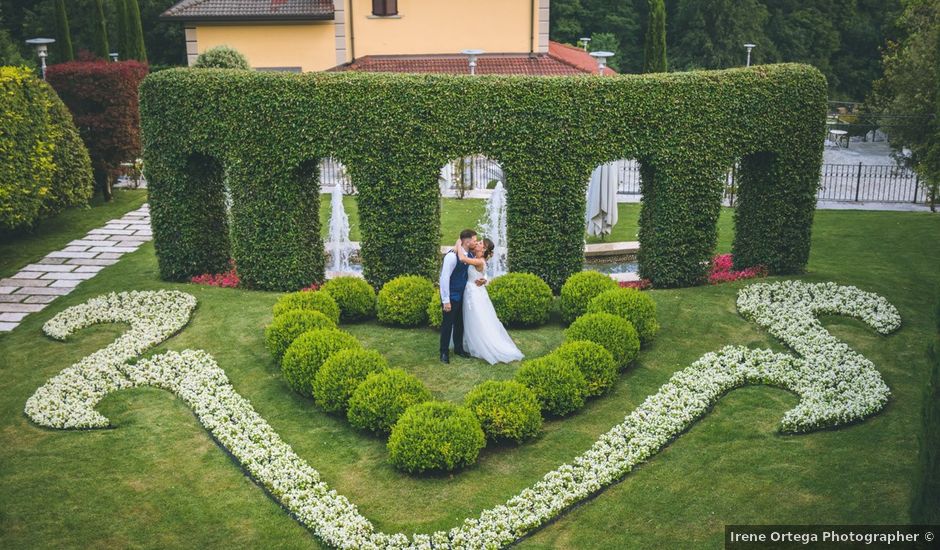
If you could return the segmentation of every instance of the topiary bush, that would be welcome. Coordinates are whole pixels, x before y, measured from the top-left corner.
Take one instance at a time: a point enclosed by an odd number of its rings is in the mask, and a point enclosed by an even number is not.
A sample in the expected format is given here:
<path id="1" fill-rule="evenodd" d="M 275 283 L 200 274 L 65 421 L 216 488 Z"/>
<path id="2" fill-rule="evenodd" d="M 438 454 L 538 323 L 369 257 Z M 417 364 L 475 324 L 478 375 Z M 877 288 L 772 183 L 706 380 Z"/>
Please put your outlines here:
<path id="1" fill-rule="evenodd" d="M 603 292 L 592 299 L 587 308 L 588 313 L 610 313 L 631 321 L 640 339 L 641 345 L 649 344 L 661 327 L 656 318 L 656 304 L 649 294 L 632 288 L 618 288 Z"/>
<path id="2" fill-rule="evenodd" d="M 328 292 L 318 291 L 300 291 L 286 294 L 279 298 L 273 307 L 273 314 L 275 318 L 291 310 L 302 310 L 319 311 L 329 318 L 334 324 L 338 324 L 340 319 L 340 309 L 333 297 Z"/>
<path id="3" fill-rule="evenodd" d="M 548 321 L 553 298 L 551 288 L 538 276 L 528 273 L 508 273 L 494 279 L 486 287 L 500 321 L 507 325 L 530 326 L 542 325 Z"/>
<path id="4" fill-rule="evenodd" d="M 319 329 L 336 328 L 335 323 L 322 313 L 317 311 L 303 310 L 292 310 L 277 317 L 266 327 L 264 335 L 265 346 L 278 363 L 292 342 L 304 332 Z"/>
<path id="5" fill-rule="evenodd" d="M 428 305 L 436 291 L 430 280 L 419 276 L 403 276 L 392 280 L 385 284 L 379 292 L 377 299 L 377 316 L 379 321 L 386 324 L 411 327 L 428 323 Z"/>
<path id="6" fill-rule="evenodd" d="M 593 271 L 583 271 L 570 276 L 562 287 L 560 295 L 560 307 L 562 319 L 566 323 L 571 323 L 578 317 L 586 312 L 590 301 L 599 294 L 605 291 L 618 288 L 617 283 L 611 279 L 608 275 Z"/>
<path id="7" fill-rule="evenodd" d="M 341 412 L 347 409 L 349 400 L 357 387 L 362 383 L 369 374 L 377 372 L 382 372 L 388 369 L 388 363 L 384 356 L 375 350 L 351 348 L 338 351 L 329 357 L 318 370 L 314 378 L 312 386 L 312 392 L 315 403 L 324 410 L 328 412 Z"/>
<path id="8" fill-rule="evenodd" d="M 452 471 L 476 462 L 479 452 L 485 446 L 486 438 L 477 418 L 469 409 L 450 403 L 433 401 L 410 406 L 393 427 L 387 445 L 391 463 L 398 468 L 409 473 L 421 473 L 427 471 Z"/>
<path id="9" fill-rule="evenodd" d="M 239 51 L 227 45 L 219 45 L 211 48 L 198 55 L 192 67 L 197 68 L 213 68 L 250 70 L 251 68 L 247 58 Z"/>
<path id="10" fill-rule="evenodd" d="M 316 375 L 322 366 L 333 354 L 345 349 L 357 349 L 362 347 L 357 339 L 348 333 L 337 329 L 317 329 L 305 332 L 296 338 L 287 349 L 282 358 L 281 367 L 285 380 L 292 389 L 305 396 L 311 396 L 313 383 Z"/>
<path id="11" fill-rule="evenodd" d="M 585 340 L 599 344 L 609 351 L 620 368 L 625 367 L 637 357 L 641 345 L 636 331 L 632 324 L 624 318 L 608 313 L 590 313 L 581 316 L 572 323 L 565 332 L 566 341 Z"/>
<path id="12" fill-rule="evenodd" d="M 400 369 L 392 369 L 370 374 L 366 378 L 355 390 L 348 403 L 347 418 L 353 427 L 378 433 L 388 433 L 408 407 L 431 400 L 431 394 L 418 378 Z"/>
<path id="13" fill-rule="evenodd" d="M 556 355 L 549 355 L 523 362 L 515 377 L 517 381 L 530 389 L 535 395 L 542 411 L 548 414 L 558 416 L 563 416 L 583 407 L 588 388 L 587 381 L 579 369 L 571 363 L 564 361 Z"/>
<path id="14" fill-rule="evenodd" d="M 520 444 L 523 440 L 536 436 L 542 425 L 539 401 L 533 391 L 519 382 L 510 380 L 501 381 L 489 380 L 473 388 L 465 398 L 465 405 L 479 420 L 486 437 L 492 440 L 510 440 Z"/>
<path id="15" fill-rule="evenodd" d="M 439 329 L 443 321 L 443 314 L 441 298 L 439 292 L 435 291 L 433 294 L 427 309 L 428 321 L 428 325 L 432 328 Z"/>
<path id="16" fill-rule="evenodd" d="M 617 365 L 611 353 L 601 345 L 591 341 L 576 340 L 564 343 L 552 353 L 560 359 L 577 367 L 585 377 L 587 384 L 586 396 L 590 397 L 603 394 L 612 386 L 616 379 L 618 371 Z"/>
<path id="17" fill-rule="evenodd" d="M 333 298 L 339 307 L 341 321 L 345 323 L 362 321 L 375 316 L 376 300 L 376 293 L 373 287 L 362 278 L 349 276 L 340 276 L 329 280 L 321 287 L 321 291 L 329 293 Z"/>

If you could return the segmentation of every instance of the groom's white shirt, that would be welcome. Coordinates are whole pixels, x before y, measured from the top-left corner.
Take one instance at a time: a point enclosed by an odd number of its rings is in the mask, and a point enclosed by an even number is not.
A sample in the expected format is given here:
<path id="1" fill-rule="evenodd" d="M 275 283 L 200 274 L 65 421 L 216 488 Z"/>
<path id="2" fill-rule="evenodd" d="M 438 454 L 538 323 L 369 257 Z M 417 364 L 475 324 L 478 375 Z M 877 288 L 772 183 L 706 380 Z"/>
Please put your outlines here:
<path id="1" fill-rule="evenodd" d="M 439 281 L 439 285 L 442 305 L 450 303 L 450 291 L 449 289 L 451 276 L 457 264 L 457 256 L 456 252 L 452 250 L 447 253 L 444 258 Z"/>

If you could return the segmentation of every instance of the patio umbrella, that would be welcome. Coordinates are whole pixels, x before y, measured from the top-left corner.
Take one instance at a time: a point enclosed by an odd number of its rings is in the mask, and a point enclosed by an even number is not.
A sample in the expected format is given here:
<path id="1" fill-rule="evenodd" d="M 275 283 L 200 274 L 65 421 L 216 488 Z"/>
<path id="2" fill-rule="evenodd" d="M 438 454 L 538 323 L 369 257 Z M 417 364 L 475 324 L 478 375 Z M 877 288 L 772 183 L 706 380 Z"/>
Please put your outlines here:
<path id="1" fill-rule="evenodd" d="M 609 235 L 618 220 L 617 197 L 617 190 L 621 165 L 621 161 L 615 161 L 598 166 L 592 173 L 588 188 L 586 216 L 586 230 L 589 235 L 594 236 Z"/>

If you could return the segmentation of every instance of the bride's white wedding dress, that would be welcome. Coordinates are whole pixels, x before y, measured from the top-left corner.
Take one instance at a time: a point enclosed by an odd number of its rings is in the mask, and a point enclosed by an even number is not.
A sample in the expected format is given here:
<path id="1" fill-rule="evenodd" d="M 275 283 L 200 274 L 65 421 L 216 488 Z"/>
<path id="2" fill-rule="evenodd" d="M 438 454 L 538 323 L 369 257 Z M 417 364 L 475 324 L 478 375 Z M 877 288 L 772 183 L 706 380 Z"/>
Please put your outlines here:
<path id="1" fill-rule="evenodd" d="M 469 266 L 469 275 L 463 298 L 464 336 L 464 349 L 471 355 L 484 360 L 491 364 L 521 360 L 523 356 L 498 318 L 485 286 L 477 286 L 475 281 L 484 277 L 485 265 L 482 272 L 473 266 Z"/>

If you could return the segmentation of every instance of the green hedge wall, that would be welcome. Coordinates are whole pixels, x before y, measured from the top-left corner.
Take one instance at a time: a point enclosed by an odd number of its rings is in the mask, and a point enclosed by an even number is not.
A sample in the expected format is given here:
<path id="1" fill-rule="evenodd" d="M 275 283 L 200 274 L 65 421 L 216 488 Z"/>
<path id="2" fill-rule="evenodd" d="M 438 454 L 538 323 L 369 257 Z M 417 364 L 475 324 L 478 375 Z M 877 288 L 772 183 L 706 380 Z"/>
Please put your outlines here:
<path id="1" fill-rule="evenodd" d="M 66 207 L 86 204 L 93 191 L 93 181 L 89 156 L 67 109 L 50 86 L 40 80 L 28 69 L 12 67 L 0 67 L 0 176 L 0 233 L 30 226 L 40 219 L 54 214 Z"/>
<path id="2" fill-rule="evenodd" d="M 226 70 L 166 70 L 147 77 L 141 88 L 143 138 L 155 237 L 163 277 L 177 281 L 217 266 L 229 252 L 228 239 L 218 234 L 221 185 L 201 186 L 185 167 L 196 154 L 219 163 L 234 197 L 230 249 L 243 280 L 260 289 L 292 289 L 324 278 L 318 211 L 316 160 L 329 155 L 343 162 L 358 189 L 365 277 L 376 287 L 402 274 L 435 275 L 440 227 L 438 176 L 440 167 L 451 159 L 479 152 L 500 162 L 507 178 L 509 269 L 539 275 L 557 292 L 568 276 L 582 269 L 585 185 L 596 165 L 620 158 L 639 158 L 643 166 L 640 271 L 657 286 L 684 286 L 702 281 L 714 246 L 724 171 L 739 160 L 754 192 L 742 191 L 735 249 L 739 263 L 766 264 L 779 273 L 800 272 L 805 265 L 825 126 L 826 82 L 820 72 L 809 66 L 788 64 L 726 70 L 632 76 L 541 77 L 340 73 L 277 74 Z"/>

